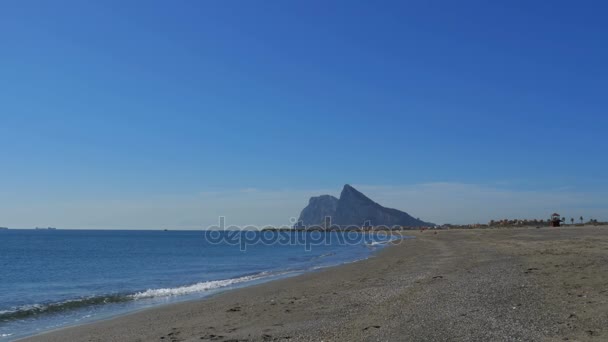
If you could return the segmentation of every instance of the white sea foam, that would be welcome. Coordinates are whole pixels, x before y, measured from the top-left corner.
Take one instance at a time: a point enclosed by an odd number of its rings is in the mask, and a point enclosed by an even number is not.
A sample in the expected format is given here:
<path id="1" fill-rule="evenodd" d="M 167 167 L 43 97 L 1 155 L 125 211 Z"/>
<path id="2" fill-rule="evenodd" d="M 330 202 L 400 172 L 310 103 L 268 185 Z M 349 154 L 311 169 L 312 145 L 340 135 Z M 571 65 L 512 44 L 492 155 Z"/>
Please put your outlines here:
<path id="1" fill-rule="evenodd" d="M 406 237 L 391 237 L 391 238 L 383 240 L 377 241 L 373 241 L 369 243 L 365 244 L 369 246 L 385 245 L 392 242 L 403 239 L 408 238 Z"/>
<path id="2" fill-rule="evenodd" d="M 169 288 L 151 289 L 130 295 L 131 298 L 135 299 L 139 299 L 159 297 L 167 297 L 192 294 L 229 286 L 259 279 L 270 276 L 268 272 L 264 272 L 259 274 L 230 279 L 209 281 L 198 283 L 191 285 L 173 288 Z M 281 274 L 273 274 L 277 276 Z"/>
<path id="3" fill-rule="evenodd" d="M 374 241 L 368 244 L 368 246 L 384 245 L 385 244 L 391 241 Z"/>

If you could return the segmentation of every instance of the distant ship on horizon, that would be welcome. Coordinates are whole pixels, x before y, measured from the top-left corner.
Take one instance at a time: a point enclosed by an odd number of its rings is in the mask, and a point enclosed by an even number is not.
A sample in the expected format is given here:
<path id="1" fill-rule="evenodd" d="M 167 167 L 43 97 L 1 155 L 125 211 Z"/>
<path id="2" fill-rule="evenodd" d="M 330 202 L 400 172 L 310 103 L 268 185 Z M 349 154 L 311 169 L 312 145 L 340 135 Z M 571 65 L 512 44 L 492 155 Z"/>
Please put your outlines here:
<path id="1" fill-rule="evenodd" d="M 45 228 L 41 227 L 43 228 L 39 227 L 34 228 L 37 230 L 55 230 L 58 228 L 50 227 Z"/>

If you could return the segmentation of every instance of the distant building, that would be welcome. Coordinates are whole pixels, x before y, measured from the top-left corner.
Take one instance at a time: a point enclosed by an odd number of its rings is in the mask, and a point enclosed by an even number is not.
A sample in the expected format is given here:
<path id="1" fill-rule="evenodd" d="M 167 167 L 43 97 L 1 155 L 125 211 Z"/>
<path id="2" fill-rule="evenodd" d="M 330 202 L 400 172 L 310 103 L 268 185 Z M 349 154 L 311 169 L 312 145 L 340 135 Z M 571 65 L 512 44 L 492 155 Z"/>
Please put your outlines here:
<path id="1" fill-rule="evenodd" d="M 554 227 L 560 227 L 561 221 L 561 215 L 557 213 L 553 213 L 551 217 L 551 226 Z"/>

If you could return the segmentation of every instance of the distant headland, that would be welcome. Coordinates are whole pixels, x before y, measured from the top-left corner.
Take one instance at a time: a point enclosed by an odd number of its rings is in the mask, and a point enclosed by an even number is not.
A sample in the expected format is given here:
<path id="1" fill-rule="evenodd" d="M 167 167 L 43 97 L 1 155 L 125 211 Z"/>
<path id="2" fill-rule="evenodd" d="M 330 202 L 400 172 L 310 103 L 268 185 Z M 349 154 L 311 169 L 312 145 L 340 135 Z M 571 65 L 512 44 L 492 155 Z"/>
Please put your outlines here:
<path id="1" fill-rule="evenodd" d="M 330 195 L 323 195 L 310 198 L 309 203 L 301 212 L 296 228 L 301 227 L 317 227 L 328 224 L 336 228 L 376 227 L 380 226 L 405 228 L 431 227 L 436 225 L 413 217 L 407 213 L 396 209 L 386 208 L 375 202 L 347 183 L 344 186 L 339 199 Z"/>

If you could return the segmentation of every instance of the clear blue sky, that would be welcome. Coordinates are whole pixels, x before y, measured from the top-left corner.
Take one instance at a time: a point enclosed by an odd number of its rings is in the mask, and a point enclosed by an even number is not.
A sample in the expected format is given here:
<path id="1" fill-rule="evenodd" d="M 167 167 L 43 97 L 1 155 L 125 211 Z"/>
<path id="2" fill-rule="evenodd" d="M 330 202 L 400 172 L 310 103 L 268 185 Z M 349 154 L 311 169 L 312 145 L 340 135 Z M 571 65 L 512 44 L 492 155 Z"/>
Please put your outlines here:
<path id="1" fill-rule="evenodd" d="M 123 227 L 120 214 L 111 212 L 109 202 L 126 201 L 135 206 L 144 199 L 156 198 L 158 208 L 170 200 L 210 192 L 289 191 L 293 194 L 321 189 L 339 189 L 343 183 L 399 188 L 430 184 L 467 184 L 518 193 L 570 191 L 600 199 L 584 205 L 584 213 L 601 217 L 608 207 L 604 194 L 608 194 L 608 111 L 608 5 L 603 1 L 230 1 L 9 1 L 0 2 L 0 226 L 50 225 L 77 227 Z M 79 214 L 79 203 L 87 203 L 85 213 L 99 215 L 97 220 L 63 218 Z M 244 201 L 224 214 L 246 216 Z M 163 224 L 177 224 L 180 213 L 165 213 Z M 151 226 L 155 223 L 129 216 L 130 226 Z M 449 217 L 445 220 L 465 221 L 476 217 Z M 273 204 L 258 210 L 272 212 Z M 524 214 L 516 210 L 503 216 Z M 197 202 L 189 202 L 194 212 Z"/>

